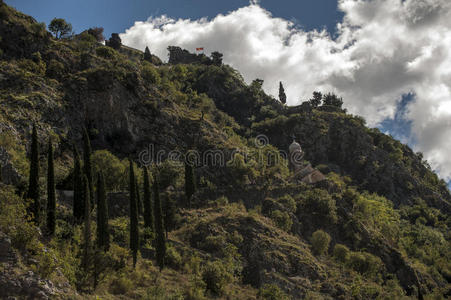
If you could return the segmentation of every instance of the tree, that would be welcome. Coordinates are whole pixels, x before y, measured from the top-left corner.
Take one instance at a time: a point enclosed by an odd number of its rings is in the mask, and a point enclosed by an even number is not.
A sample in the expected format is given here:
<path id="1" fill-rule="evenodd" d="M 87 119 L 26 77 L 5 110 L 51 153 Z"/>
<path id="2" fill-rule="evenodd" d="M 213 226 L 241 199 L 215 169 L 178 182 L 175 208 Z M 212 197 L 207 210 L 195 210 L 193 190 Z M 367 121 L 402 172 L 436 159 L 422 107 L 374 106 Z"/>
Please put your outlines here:
<path id="1" fill-rule="evenodd" d="M 83 186 L 83 179 L 80 159 L 78 151 L 74 145 L 74 161 L 73 184 L 74 193 L 73 200 L 73 215 L 75 222 L 79 222 L 82 220 L 84 212 Z"/>
<path id="2" fill-rule="evenodd" d="M 30 166 L 29 179 L 29 184 L 26 198 L 31 199 L 32 203 L 30 204 L 29 213 L 31 215 L 33 215 L 33 219 L 36 225 L 39 223 L 40 205 L 39 179 L 39 147 L 37 133 L 37 129 L 35 124 L 33 124 L 32 136 L 31 147 Z"/>
<path id="3" fill-rule="evenodd" d="M 154 227 L 153 216 L 152 202 L 151 198 L 150 185 L 149 176 L 147 167 L 143 167 L 144 189 L 143 201 L 144 205 L 144 227 L 149 228 L 153 231 Z"/>
<path id="4" fill-rule="evenodd" d="M 286 97 L 287 99 L 282 82 L 279 82 L 279 99 L 281 103 L 286 104 Z"/>
<path id="5" fill-rule="evenodd" d="M 112 33 L 112 34 L 109 40 L 107 41 L 106 42 L 106 46 L 108 46 L 112 48 L 117 50 L 121 48 L 122 43 L 121 38 L 120 38 L 118 33 Z"/>
<path id="6" fill-rule="evenodd" d="M 222 64 L 222 62 L 223 54 L 219 52 L 215 51 L 216 52 L 212 52 L 211 55 L 212 63 L 217 66 L 221 66 Z"/>
<path id="7" fill-rule="evenodd" d="M 91 204 L 89 187 L 89 183 L 85 174 L 83 177 L 83 188 L 84 210 L 84 217 L 83 240 L 83 244 L 82 267 L 85 272 L 89 270 L 91 259 L 92 252 L 91 229 Z"/>
<path id="8" fill-rule="evenodd" d="M 139 249 L 139 243 L 138 220 L 137 204 L 136 197 L 136 189 L 135 191 L 136 186 L 133 163 L 130 158 L 130 169 L 129 173 L 130 179 L 129 185 L 130 213 L 130 248 L 132 252 L 133 258 L 133 266 L 136 266 L 138 247 Z"/>
<path id="9" fill-rule="evenodd" d="M 105 39 L 104 34 L 103 36 L 104 28 L 102 27 L 95 27 L 88 29 L 88 34 L 92 35 L 97 41 L 98 42 L 103 42 Z"/>
<path id="10" fill-rule="evenodd" d="M 195 179 L 194 168 L 189 163 L 185 163 L 185 195 L 187 208 L 191 206 L 191 201 L 192 197 L 196 191 Z"/>
<path id="11" fill-rule="evenodd" d="M 51 139 L 49 139 L 48 148 L 48 158 L 47 181 L 47 230 L 49 235 L 53 235 L 55 233 L 56 217 L 56 195 L 55 186 L 54 165 L 53 148 L 52 144 Z"/>
<path id="12" fill-rule="evenodd" d="M 312 107 L 317 107 L 321 105 L 322 98 L 323 96 L 321 92 L 319 92 L 315 91 L 314 93 L 313 91 L 313 98 L 309 100 L 310 103 Z"/>
<path id="13" fill-rule="evenodd" d="M 143 59 L 146 61 L 153 63 L 152 62 L 152 56 L 150 51 L 148 47 L 146 46 L 144 53 Z"/>
<path id="14" fill-rule="evenodd" d="M 168 232 L 174 229 L 175 225 L 175 223 L 176 207 L 175 202 L 171 195 L 167 193 L 165 198 L 164 207 L 164 224 L 166 235 L 166 239 L 168 236 Z"/>
<path id="15" fill-rule="evenodd" d="M 321 255 L 325 253 L 327 253 L 329 246 L 331 238 L 327 233 L 321 230 L 316 230 L 312 235 L 311 240 L 313 253 L 316 255 Z"/>
<path id="16" fill-rule="evenodd" d="M 48 26 L 49 31 L 53 33 L 57 39 L 59 39 L 68 35 L 72 32 L 72 25 L 61 18 L 54 18 L 50 23 Z"/>
<path id="17" fill-rule="evenodd" d="M 92 174 L 91 153 L 92 153 L 90 141 L 86 128 L 85 128 L 83 132 L 84 152 L 83 150 L 84 158 L 84 163 L 83 167 L 85 176 L 86 176 L 88 181 L 90 194 L 91 204 L 92 206 L 94 203 L 94 195 L 93 178 Z"/>
<path id="18" fill-rule="evenodd" d="M 137 208 L 138 218 L 142 215 L 143 209 L 140 192 L 139 185 L 137 180 L 135 180 L 135 188 L 136 196 Z"/>
<path id="19" fill-rule="evenodd" d="M 323 96 L 323 103 L 324 105 L 335 106 L 339 108 L 342 108 L 343 103 L 343 99 L 332 93 L 328 93 L 328 94 Z"/>
<path id="20" fill-rule="evenodd" d="M 97 189 L 97 245 L 98 249 L 102 249 L 105 252 L 109 250 L 110 243 L 110 239 L 108 223 L 108 210 L 106 194 L 104 177 L 102 172 L 98 172 Z"/>
<path id="21" fill-rule="evenodd" d="M 164 232 L 163 217 L 161 204 L 159 194 L 159 190 L 158 181 L 155 177 L 153 188 L 154 200 L 154 216 L 156 236 L 156 257 L 158 265 L 161 271 L 164 267 L 165 262 L 164 260 L 166 253 L 166 241 Z"/>

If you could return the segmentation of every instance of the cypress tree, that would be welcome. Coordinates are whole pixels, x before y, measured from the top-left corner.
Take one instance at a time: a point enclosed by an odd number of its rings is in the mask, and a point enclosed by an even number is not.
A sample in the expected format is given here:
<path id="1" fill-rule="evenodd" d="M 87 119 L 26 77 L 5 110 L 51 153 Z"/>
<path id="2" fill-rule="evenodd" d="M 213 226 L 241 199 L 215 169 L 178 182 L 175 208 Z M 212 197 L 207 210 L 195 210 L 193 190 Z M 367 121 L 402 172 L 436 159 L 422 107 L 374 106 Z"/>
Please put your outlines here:
<path id="1" fill-rule="evenodd" d="M 137 205 L 138 219 L 143 213 L 143 208 L 141 198 L 139 186 L 137 179 L 135 177 L 135 187 L 136 197 Z"/>
<path id="2" fill-rule="evenodd" d="M 39 215 L 41 207 L 40 208 L 39 189 L 39 146 L 38 142 L 37 129 L 35 124 L 33 124 L 32 136 L 31 147 L 30 168 L 29 179 L 29 184 L 27 193 L 26 198 L 33 200 L 28 210 L 30 215 L 33 215 L 33 220 L 37 225 L 39 222 Z"/>
<path id="3" fill-rule="evenodd" d="M 89 183 L 86 174 L 83 178 L 83 189 L 84 211 L 84 220 L 83 239 L 84 243 L 83 247 L 82 266 L 85 271 L 88 271 L 90 264 L 92 251 L 91 230 L 91 221 L 90 217 L 91 211 L 91 204 L 89 187 Z"/>
<path id="4" fill-rule="evenodd" d="M 156 236 L 156 255 L 157 263 L 159 267 L 161 272 L 164 266 L 164 260 L 166 252 L 166 241 L 164 232 L 163 217 L 161 204 L 159 194 L 159 190 L 158 181 L 155 177 L 153 188 L 154 200 L 154 216 Z"/>
<path id="5" fill-rule="evenodd" d="M 144 53 L 144 58 L 143 56 L 144 60 L 145 60 L 149 62 L 152 62 L 152 56 L 148 47 L 146 46 Z"/>
<path id="6" fill-rule="evenodd" d="M 2 172 L 2 168 L 3 168 L 2 164 L 0 162 L 0 183 L 3 182 Z"/>
<path id="7" fill-rule="evenodd" d="M 138 218 L 137 208 L 136 193 L 136 184 L 135 180 L 133 164 L 130 159 L 130 169 L 129 173 L 130 177 L 129 187 L 130 197 L 130 249 L 132 250 L 133 260 L 133 266 L 136 266 L 137 257 L 137 253 L 139 246 Z"/>
<path id="8" fill-rule="evenodd" d="M 280 82 L 279 85 L 279 99 L 281 103 L 286 104 L 286 97 L 287 99 L 282 82 Z"/>
<path id="9" fill-rule="evenodd" d="M 85 128 L 83 133 L 84 149 L 83 153 L 84 155 L 84 166 L 83 164 L 84 174 L 86 175 L 88 182 L 90 194 L 91 205 L 93 206 L 94 202 L 94 197 L 93 178 L 92 174 L 91 153 L 92 153 L 90 141 L 86 128 Z"/>
<path id="10" fill-rule="evenodd" d="M 175 222 L 176 206 L 171 194 L 167 193 L 165 198 L 164 209 L 164 224 L 166 235 L 166 239 L 168 236 L 168 232 L 172 230 L 175 226 Z"/>
<path id="11" fill-rule="evenodd" d="M 105 187 L 104 175 L 100 172 L 98 175 L 97 186 L 97 247 L 105 252 L 109 250 L 110 242 L 109 230 L 108 223 L 108 211 L 106 194 Z"/>
<path id="12" fill-rule="evenodd" d="M 83 179 L 80 159 L 78 151 L 74 145 L 74 162 L 73 183 L 73 187 L 74 191 L 73 198 L 73 215 L 75 222 L 79 222 L 82 220 L 84 213 L 83 185 Z"/>
<path id="13" fill-rule="evenodd" d="M 191 199 L 194 194 L 196 190 L 195 179 L 194 169 L 190 164 L 186 162 L 185 165 L 185 191 L 186 203 L 187 207 L 191 207 Z"/>
<path id="14" fill-rule="evenodd" d="M 144 167 L 143 175 L 144 181 L 144 195 L 143 199 L 144 205 L 144 227 L 149 228 L 153 231 L 154 229 L 153 211 L 152 204 L 150 188 L 150 184 L 148 171 L 147 167 Z"/>
<path id="15" fill-rule="evenodd" d="M 48 150 L 48 159 L 47 182 L 47 230 L 49 235 L 53 235 L 55 233 L 56 217 L 56 193 L 55 188 L 54 169 L 54 165 L 53 148 L 52 144 L 51 139 L 49 139 Z"/>

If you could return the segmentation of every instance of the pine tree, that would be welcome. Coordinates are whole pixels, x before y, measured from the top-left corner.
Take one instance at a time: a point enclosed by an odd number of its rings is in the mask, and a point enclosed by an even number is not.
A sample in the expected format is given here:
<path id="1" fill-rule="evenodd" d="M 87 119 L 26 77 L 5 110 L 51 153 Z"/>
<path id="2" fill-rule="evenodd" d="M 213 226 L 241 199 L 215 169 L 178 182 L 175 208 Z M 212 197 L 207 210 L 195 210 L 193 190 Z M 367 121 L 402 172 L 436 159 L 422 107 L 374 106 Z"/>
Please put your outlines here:
<path id="1" fill-rule="evenodd" d="M 133 260 L 133 266 L 136 266 L 138 247 L 139 249 L 139 242 L 138 219 L 137 207 L 136 194 L 136 184 L 135 180 L 134 169 L 132 161 L 130 159 L 130 169 L 129 173 L 130 177 L 129 187 L 130 199 L 130 249 L 132 250 Z"/>
<path id="2" fill-rule="evenodd" d="M 150 51 L 148 47 L 146 46 L 144 53 L 143 59 L 146 61 L 151 62 L 152 62 L 152 56 Z"/>
<path id="3" fill-rule="evenodd" d="M 286 104 L 286 97 L 287 99 L 282 82 L 280 82 L 279 85 L 279 99 L 281 103 Z"/>
<path id="4" fill-rule="evenodd" d="M 83 134 L 84 146 L 84 152 L 83 150 L 84 158 L 84 166 L 83 164 L 84 173 L 87 178 L 89 186 L 91 205 L 92 207 L 94 204 L 94 195 L 93 178 L 92 174 L 91 153 L 92 153 L 91 146 L 89 136 L 85 127 Z"/>
<path id="5" fill-rule="evenodd" d="M 165 198 L 164 209 L 164 224 L 166 235 L 166 239 L 168 236 L 168 232 L 174 229 L 175 225 L 175 221 L 176 207 L 175 203 L 172 197 L 169 193 L 167 193 Z"/>
<path id="6" fill-rule="evenodd" d="M 53 235 L 55 233 L 56 217 L 56 193 L 55 189 L 54 166 L 53 148 L 52 144 L 51 139 L 49 139 L 48 148 L 48 158 L 47 181 L 47 230 L 49 235 Z"/>
<path id="7" fill-rule="evenodd" d="M 153 231 L 154 229 L 153 211 L 152 204 L 150 188 L 150 184 L 148 171 L 147 167 L 144 167 L 143 175 L 144 181 L 144 195 L 143 199 L 144 205 L 144 227 L 149 228 Z"/>
<path id="8" fill-rule="evenodd" d="M 29 209 L 29 214 L 33 215 L 33 219 L 36 225 L 39 223 L 40 212 L 41 206 L 40 208 L 39 189 L 39 146 L 38 142 L 37 129 L 35 124 L 33 124 L 32 138 L 31 145 L 30 169 L 29 178 L 29 184 L 26 198 L 32 200 Z"/>
<path id="9" fill-rule="evenodd" d="M 79 222 L 82 220 L 84 213 L 83 185 L 83 179 L 80 159 L 78 151 L 74 145 L 74 161 L 73 184 L 74 194 L 73 199 L 73 215 L 75 222 Z"/>
<path id="10" fill-rule="evenodd" d="M 185 163 L 185 195 L 187 208 L 191 206 L 191 200 L 196 190 L 195 180 L 195 176 L 193 167 L 188 163 Z"/>
<path id="11" fill-rule="evenodd" d="M 321 92 L 319 92 L 315 91 L 314 93 L 313 91 L 313 98 L 309 100 L 310 103 L 312 107 L 317 107 L 321 105 L 322 100 L 323 96 Z"/>
<path id="12" fill-rule="evenodd" d="M 89 183 L 85 174 L 83 177 L 83 189 L 84 211 L 84 219 L 83 240 L 84 244 L 83 245 L 82 266 L 83 270 L 88 271 L 90 266 L 92 252 L 91 229 L 91 204 L 89 187 Z"/>
<path id="13" fill-rule="evenodd" d="M 108 223 L 108 211 L 106 194 L 105 187 L 104 175 L 100 172 L 98 175 L 97 186 L 97 247 L 105 252 L 109 250 L 110 243 L 110 239 Z"/>
<path id="14" fill-rule="evenodd" d="M 156 256 L 157 262 L 161 272 L 164 266 L 164 260 L 166 253 L 166 241 L 164 232 L 163 217 L 161 204 L 159 194 L 159 188 L 157 179 L 155 179 L 153 187 L 154 201 L 154 216 L 156 236 Z"/>

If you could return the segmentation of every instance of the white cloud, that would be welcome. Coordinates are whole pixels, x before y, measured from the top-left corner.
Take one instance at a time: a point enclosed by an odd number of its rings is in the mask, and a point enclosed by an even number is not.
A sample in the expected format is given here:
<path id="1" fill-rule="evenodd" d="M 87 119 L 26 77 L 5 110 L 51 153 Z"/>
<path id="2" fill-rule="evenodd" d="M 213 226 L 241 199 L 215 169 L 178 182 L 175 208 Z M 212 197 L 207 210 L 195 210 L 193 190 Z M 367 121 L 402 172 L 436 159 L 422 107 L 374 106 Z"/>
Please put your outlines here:
<path id="1" fill-rule="evenodd" d="M 343 96 L 346 106 L 351 112 L 364 116 L 370 125 L 375 126 L 384 119 L 393 117 L 398 103 L 404 94 L 415 93 L 415 100 L 409 103 L 406 117 L 412 120 L 412 131 L 417 142 L 415 149 L 421 151 L 443 178 L 451 178 L 451 121 L 451 3 L 447 0 L 339 0 L 339 7 L 344 13 L 343 23 L 338 24 L 338 37 L 333 40 L 326 31 L 303 31 L 290 21 L 275 17 L 258 5 L 258 1 L 250 1 L 250 5 L 211 19 L 190 20 L 184 19 L 174 20 L 165 16 L 149 19 L 145 22 L 137 22 L 121 36 L 123 43 L 143 50 L 147 44 L 151 51 L 163 59 L 167 58 L 166 46 L 177 45 L 192 51 L 197 47 L 204 46 L 208 53 L 217 50 L 224 53 L 224 61 L 239 70 L 248 82 L 256 78 L 265 79 L 264 89 L 270 93 L 277 96 L 279 80 L 283 82 L 288 96 L 288 102 L 293 105 L 309 98 L 313 90 L 333 91 Z"/>

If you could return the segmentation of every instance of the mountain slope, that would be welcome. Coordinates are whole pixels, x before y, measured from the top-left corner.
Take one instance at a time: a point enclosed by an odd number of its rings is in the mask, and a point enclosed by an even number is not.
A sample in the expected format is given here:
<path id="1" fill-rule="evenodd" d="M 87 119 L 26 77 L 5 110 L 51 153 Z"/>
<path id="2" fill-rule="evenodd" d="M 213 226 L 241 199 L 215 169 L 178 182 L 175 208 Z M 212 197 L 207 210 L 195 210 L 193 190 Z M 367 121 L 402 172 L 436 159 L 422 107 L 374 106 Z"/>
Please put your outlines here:
<path id="1" fill-rule="evenodd" d="M 59 285 L 54 289 L 43 289 L 43 293 L 77 297 L 184 299 L 222 298 L 263 299 L 303 298 L 350 299 L 450 296 L 451 291 L 450 214 L 451 196 L 446 186 L 411 149 L 377 130 L 367 128 L 361 118 L 350 115 L 338 107 L 326 105 L 316 107 L 306 103 L 297 107 L 285 107 L 263 91 L 258 79 L 248 86 L 237 71 L 225 65 L 214 65 L 204 56 L 199 63 L 155 65 L 137 58 L 136 51 L 129 57 L 126 50 L 117 51 L 99 44 L 86 32 L 65 40 L 56 40 L 31 18 L 1 3 L 0 44 L 0 158 L 2 173 L 0 188 L 0 230 L 11 242 L 4 242 L 15 258 L 1 263 L 0 278 L 11 287 L 2 292 L 21 297 L 42 291 L 13 288 L 15 279 L 32 270 L 36 280 L 48 280 Z M 72 189 L 73 144 L 81 148 L 83 127 L 87 128 L 94 151 L 93 160 L 95 168 L 106 173 L 113 208 L 120 205 L 113 196 L 127 200 L 127 157 L 131 157 L 138 165 L 150 162 L 149 150 L 163 151 L 162 162 L 152 169 L 153 176 L 159 176 L 163 204 L 170 199 L 176 201 L 177 211 L 173 226 L 169 228 L 167 266 L 160 275 L 154 264 L 154 246 L 149 239 L 143 241 L 137 269 L 132 268 L 128 245 L 128 207 L 111 212 L 110 227 L 113 242 L 95 288 L 79 267 L 82 225 L 73 225 L 70 201 L 58 198 L 57 232 L 53 239 L 36 233 L 37 227 L 22 221 L 26 218 L 22 196 L 27 187 L 28 165 L 27 153 L 33 121 L 37 124 L 40 144 L 45 145 L 50 136 L 54 142 L 57 186 L 61 189 Z M 293 134 L 301 144 L 306 159 L 327 176 L 327 180 L 314 186 L 294 181 L 286 158 L 280 156 L 277 162 L 262 163 L 261 157 L 288 150 Z M 220 158 L 209 156 L 196 166 L 198 190 L 188 208 L 184 196 L 183 165 L 167 161 L 170 151 L 183 154 L 195 148 L 203 158 L 209 153 L 221 153 Z M 45 149 L 42 145 L 42 200 L 45 204 Z M 263 133 L 269 145 L 259 145 L 254 139 Z M 322 251 L 317 250 L 327 238 L 317 240 L 313 237 L 329 237 L 330 241 Z"/>

